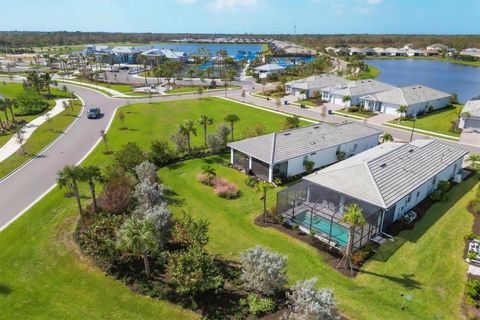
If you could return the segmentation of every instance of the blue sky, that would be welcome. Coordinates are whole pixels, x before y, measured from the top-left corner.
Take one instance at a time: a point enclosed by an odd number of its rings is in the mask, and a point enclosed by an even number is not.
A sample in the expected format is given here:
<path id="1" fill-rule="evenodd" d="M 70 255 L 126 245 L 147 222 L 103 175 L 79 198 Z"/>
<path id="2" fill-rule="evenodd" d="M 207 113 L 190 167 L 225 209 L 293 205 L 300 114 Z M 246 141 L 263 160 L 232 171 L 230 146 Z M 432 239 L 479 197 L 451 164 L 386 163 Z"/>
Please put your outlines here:
<path id="1" fill-rule="evenodd" d="M 422 33 L 445 34 L 480 34 L 480 0 L 240 0 L 21 0 L 19 1 L 6 1 L 1 4 L 2 12 L 0 22 L 0 30 L 30 30 L 53 31 L 57 30 L 76 31 L 143 32 L 243 33 L 293 33 L 293 24 L 297 24 L 297 33 Z"/>

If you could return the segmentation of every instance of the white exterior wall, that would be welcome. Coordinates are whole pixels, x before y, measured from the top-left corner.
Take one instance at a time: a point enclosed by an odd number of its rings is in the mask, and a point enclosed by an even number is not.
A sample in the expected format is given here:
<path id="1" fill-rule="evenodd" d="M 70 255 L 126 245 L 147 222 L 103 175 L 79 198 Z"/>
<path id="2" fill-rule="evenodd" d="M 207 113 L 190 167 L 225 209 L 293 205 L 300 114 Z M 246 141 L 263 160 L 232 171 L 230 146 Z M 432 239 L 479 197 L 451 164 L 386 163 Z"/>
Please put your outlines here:
<path id="1" fill-rule="evenodd" d="M 367 137 L 340 145 L 340 150 L 345 152 L 347 157 L 357 154 L 378 145 L 379 139 L 379 134 Z M 338 161 L 336 153 L 339 146 L 334 146 L 329 148 L 319 151 L 314 154 L 310 154 L 306 155 L 309 161 L 315 161 L 314 170 L 334 163 Z M 292 176 L 303 173 L 305 172 L 304 163 L 304 156 L 301 156 L 288 160 L 288 166 L 287 175 Z"/>
<path id="2" fill-rule="evenodd" d="M 440 109 L 446 107 L 449 102 L 449 97 L 446 98 L 420 103 L 408 105 L 408 110 L 407 115 L 412 116 L 416 116 L 419 111 L 423 110 L 427 110 L 429 106 L 433 106 L 434 110 Z M 400 105 L 396 104 L 386 103 L 382 102 L 381 112 L 386 113 L 384 114 L 399 115 L 397 111 Z"/>
<path id="3" fill-rule="evenodd" d="M 400 218 L 407 212 L 420 202 L 426 198 L 436 188 L 439 181 L 444 181 L 452 179 L 454 174 L 457 173 L 462 166 L 463 158 L 461 158 L 438 174 L 436 176 L 436 180 L 434 177 L 415 190 L 410 194 L 411 197 L 409 202 L 407 196 L 397 202 L 394 217 L 394 221 Z M 435 179 L 435 184 L 433 183 Z"/>
<path id="4" fill-rule="evenodd" d="M 470 128 L 471 129 L 480 129 L 480 119 L 478 118 L 467 118 L 461 117 L 459 123 L 459 128 L 464 129 L 464 128 L 466 129 Z"/>

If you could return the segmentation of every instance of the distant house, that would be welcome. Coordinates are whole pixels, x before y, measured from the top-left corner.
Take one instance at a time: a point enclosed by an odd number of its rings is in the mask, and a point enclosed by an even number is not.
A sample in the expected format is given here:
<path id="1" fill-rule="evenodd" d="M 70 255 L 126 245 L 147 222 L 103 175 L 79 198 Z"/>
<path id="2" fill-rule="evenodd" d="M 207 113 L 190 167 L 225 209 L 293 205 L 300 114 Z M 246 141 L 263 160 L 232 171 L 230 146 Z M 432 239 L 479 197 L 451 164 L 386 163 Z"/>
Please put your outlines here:
<path id="1" fill-rule="evenodd" d="M 150 61 L 157 61 L 165 59 L 173 61 L 181 62 L 181 63 L 185 62 L 187 58 L 187 54 L 185 52 L 181 52 L 173 51 L 169 49 L 163 49 L 153 48 L 148 50 L 141 53 L 141 55 Z"/>
<path id="2" fill-rule="evenodd" d="M 321 96 L 321 90 L 325 88 L 348 83 L 348 80 L 331 74 L 321 74 L 312 76 L 302 79 L 290 81 L 285 84 L 285 89 L 287 94 L 292 95 L 301 99 L 305 99 L 309 98 L 314 97 L 316 92 Z"/>
<path id="3" fill-rule="evenodd" d="M 322 99 L 338 105 L 343 105 L 347 107 L 351 105 L 358 105 L 360 102 L 360 97 L 370 94 L 379 92 L 395 88 L 388 84 L 378 81 L 371 79 L 364 79 L 366 80 L 347 81 L 349 82 L 327 87 L 322 89 Z M 345 97 L 349 97 L 349 100 L 343 101 Z"/>
<path id="4" fill-rule="evenodd" d="M 469 48 L 462 50 L 460 53 L 461 56 L 469 56 L 477 58 L 480 58 L 480 49 L 476 48 Z"/>
<path id="5" fill-rule="evenodd" d="M 354 248 L 357 249 L 370 241 L 376 234 L 386 230 L 393 223 L 402 218 L 412 209 L 436 189 L 440 181 L 461 180 L 460 171 L 467 151 L 436 140 L 417 140 L 408 144 L 394 143 L 384 143 L 304 177 L 302 182 L 280 191 L 277 196 L 277 214 L 289 223 L 299 225 L 303 231 L 315 234 L 332 246 L 337 246 L 344 249 L 348 241 L 348 226 L 341 221 L 346 208 L 353 203 L 357 204 L 362 210 L 367 223 L 354 234 Z"/>
<path id="6" fill-rule="evenodd" d="M 464 106 L 462 110 L 460 119 L 459 124 L 459 128 L 463 129 L 467 129 L 480 130 L 480 100 L 472 100 L 467 102 Z"/>
<path id="7" fill-rule="evenodd" d="M 445 45 L 440 43 L 434 43 L 436 44 L 432 44 L 426 47 L 427 50 L 432 50 L 441 51 L 449 48 Z"/>
<path id="8" fill-rule="evenodd" d="M 313 161 L 313 170 L 338 162 L 340 153 L 347 157 L 354 155 L 377 145 L 381 131 L 358 123 L 348 123 L 334 126 L 322 123 L 312 125 L 265 135 L 234 142 L 228 144 L 231 150 L 231 163 L 235 166 L 271 183 L 277 177 L 284 178 L 301 174 L 306 172 L 305 161 Z"/>
<path id="9" fill-rule="evenodd" d="M 420 85 L 415 85 L 411 86 L 407 86 L 374 93 L 363 96 L 360 99 L 360 103 L 363 103 L 365 108 L 370 110 L 393 115 L 398 115 L 397 109 L 402 105 L 407 106 L 408 110 L 406 115 L 415 116 L 419 113 L 426 112 L 429 108 L 433 108 L 434 110 L 446 107 L 448 105 L 451 94 Z"/>
<path id="10" fill-rule="evenodd" d="M 113 57 L 113 62 L 116 63 L 134 64 L 137 63 L 137 58 L 140 53 L 140 49 L 134 47 L 120 46 L 116 46 L 111 49 Z"/>
<path id="11" fill-rule="evenodd" d="M 257 74 L 259 78 L 265 78 L 269 76 L 270 75 L 283 73 L 285 69 L 285 67 L 273 63 L 271 64 L 266 64 L 255 68 L 255 74 Z"/>

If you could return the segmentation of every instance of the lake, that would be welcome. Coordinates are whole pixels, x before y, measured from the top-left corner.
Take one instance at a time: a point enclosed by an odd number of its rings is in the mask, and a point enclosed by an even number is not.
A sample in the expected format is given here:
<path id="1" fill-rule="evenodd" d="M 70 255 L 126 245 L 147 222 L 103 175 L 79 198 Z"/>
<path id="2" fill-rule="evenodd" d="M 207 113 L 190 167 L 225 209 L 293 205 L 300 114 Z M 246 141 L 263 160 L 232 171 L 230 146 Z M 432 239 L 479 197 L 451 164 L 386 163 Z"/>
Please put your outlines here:
<path id="1" fill-rule="evenodd" d="M 376 79 L 383 82 L 398 86 L 420 84 L 434 88 L 449 93 L 457 93 L 459 101 L 463 103 L 475 97 L 480 95 L 480 67 L 464 65 L 441 61 L 414 59 L 368 59 L 366 62 L 380 69 L 380 74 Z"/>
<path id="2" fill-rule="evenodd" d="M 242 51 L 254 53 L 262 52 L 262 44 L 221 44 L 199 43 L 157 43 L 144 46 L 139 47 L 143 49 L 148 49 L 153 47 L 161 49 L 167 49 L 184 52 L 190 55 L 193 53 L 198 53 L 200 49 L 207 49 L 210 51 L 210 55 L 215 56 L 218 50 L 226 50 L 229 56 L 237 56 L 238 51 Z"/>

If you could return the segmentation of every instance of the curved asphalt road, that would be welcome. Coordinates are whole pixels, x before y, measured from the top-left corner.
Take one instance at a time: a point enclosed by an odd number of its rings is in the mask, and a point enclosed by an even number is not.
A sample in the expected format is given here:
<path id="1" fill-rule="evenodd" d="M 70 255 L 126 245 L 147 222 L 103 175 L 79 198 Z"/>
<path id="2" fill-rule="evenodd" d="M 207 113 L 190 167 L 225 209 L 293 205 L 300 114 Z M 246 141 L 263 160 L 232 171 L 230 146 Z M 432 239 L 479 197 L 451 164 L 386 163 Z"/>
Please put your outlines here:
<path id="1" fill-rule="evenodd" d="M 82 87 L 71 85 L 66 86 L 84 101 L 85 107 L 77 121 L 54 143 L 42 153 L 13 174 L 0 181 L 0 227 L 0 231 L 5 228 L 52 188 L 56 182 L 56 174 L 67 164 L 76 164 L 84 158 L 100 139 L 99 132 L 106 129 L 115 112 L 116 108 L 127 103 L 146 102 L 150 99 L 117 99 L 108 97 L 96 91 Z M 103 115 L 102 119 L 91 120 L 87 119 L 86 111 L 90 105 L 100 106 Z M 181 96 L 168 96 L 151 99 L 151 101 L 162 101 L 194 98 L 196 95 L 183 95 Z"/>

